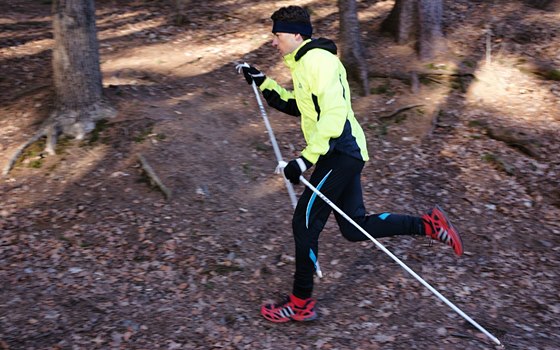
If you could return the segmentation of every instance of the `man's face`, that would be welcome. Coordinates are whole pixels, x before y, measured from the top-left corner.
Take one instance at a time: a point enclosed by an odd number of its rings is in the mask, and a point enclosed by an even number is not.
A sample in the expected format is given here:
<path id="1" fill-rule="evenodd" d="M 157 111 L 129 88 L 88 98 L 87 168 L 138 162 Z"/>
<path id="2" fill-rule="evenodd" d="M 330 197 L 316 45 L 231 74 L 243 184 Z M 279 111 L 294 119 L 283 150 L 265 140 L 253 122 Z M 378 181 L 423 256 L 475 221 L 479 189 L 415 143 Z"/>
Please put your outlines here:
<path id="1" fill-rule="evenodd" d="M 284 56 L 294 51 L 303 41 L 303 39 L 300 34 L 286 33 L 278 32 L 280 33 L 274 33 L 273 41 L 272 42 L 272 46 L 280 51 L 281 55 Z"/>

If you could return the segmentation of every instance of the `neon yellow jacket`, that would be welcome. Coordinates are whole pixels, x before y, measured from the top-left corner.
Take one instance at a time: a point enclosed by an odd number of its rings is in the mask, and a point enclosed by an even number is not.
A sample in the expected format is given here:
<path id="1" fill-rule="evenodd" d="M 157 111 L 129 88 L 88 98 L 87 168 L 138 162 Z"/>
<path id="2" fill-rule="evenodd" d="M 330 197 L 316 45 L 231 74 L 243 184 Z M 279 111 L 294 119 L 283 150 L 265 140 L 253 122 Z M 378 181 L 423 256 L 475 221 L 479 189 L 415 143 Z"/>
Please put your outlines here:
<path id="1" fill-rule="evenodd" d="M 295 50 L 284 57 L 284 61 L 291 71 L 294 89 L 290 91 L 285 89 L 272 79 L 267 77 L 260 87 L 264 97 L 270 106 L 293 116 L 301 116 L 301 128 L 307 145 L 301 153 L 303 157 L 314 164 L 323 156 L 328 155 L 335 150 L 366 162 L 369 159 L 364 132 L 355 117 L 351 107 L 351 97 L 345 68 L 336 55 L 336 46 L 333 41 L 323 38 L 306 40 Z"/>

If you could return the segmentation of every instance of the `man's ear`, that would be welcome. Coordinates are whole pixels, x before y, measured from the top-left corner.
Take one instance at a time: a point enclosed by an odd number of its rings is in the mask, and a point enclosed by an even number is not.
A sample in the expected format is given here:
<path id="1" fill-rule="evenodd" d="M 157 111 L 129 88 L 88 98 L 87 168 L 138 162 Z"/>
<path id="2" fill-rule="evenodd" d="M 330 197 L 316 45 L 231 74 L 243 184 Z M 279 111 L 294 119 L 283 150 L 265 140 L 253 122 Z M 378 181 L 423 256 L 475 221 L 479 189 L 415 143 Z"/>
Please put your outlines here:
<path id="1" fill-rule="evenodd" d="M 295 36 L 296 41 L 299 42 L 303 42 L 304 40 L 300 33 L 296 33 Z"/>

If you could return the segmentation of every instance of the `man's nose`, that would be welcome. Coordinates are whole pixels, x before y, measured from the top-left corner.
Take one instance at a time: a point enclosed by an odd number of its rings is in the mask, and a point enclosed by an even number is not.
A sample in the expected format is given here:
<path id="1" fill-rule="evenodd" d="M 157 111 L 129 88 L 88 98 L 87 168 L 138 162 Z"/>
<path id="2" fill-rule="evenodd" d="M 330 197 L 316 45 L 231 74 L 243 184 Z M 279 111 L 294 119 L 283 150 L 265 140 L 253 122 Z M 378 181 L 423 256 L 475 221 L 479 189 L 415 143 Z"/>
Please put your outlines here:
<path id="1" fill-rule="evenodd" d="M 272 41 L 272 46 L 275 47 L 277 46 L 277 41 L 275 37 Z"/>

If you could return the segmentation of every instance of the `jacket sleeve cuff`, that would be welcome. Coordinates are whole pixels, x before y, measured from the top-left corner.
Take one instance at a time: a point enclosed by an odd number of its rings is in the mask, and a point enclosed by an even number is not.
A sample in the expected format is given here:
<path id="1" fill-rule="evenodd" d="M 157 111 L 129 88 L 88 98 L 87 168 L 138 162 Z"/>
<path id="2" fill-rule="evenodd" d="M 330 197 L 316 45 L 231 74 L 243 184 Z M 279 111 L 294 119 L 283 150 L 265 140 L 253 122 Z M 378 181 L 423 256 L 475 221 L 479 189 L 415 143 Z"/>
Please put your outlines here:
<path id="1" fill-rule="evenodd" d="M 266 76 L 264 81 L 260 84 L 259 89 L 262 91 L 266 90 L 267 88 L 272 89 L 274 86 L 274 80 Z"/>
<path id="2" fill-rule="evenodd" d="M 301 157 L 307 162 L 311 165 L 308 166 L 308 168 L 314 164 L 318 161 L 319 156 L 318 154 L 314 154 L 310 152 L 306 149 L 304 149 L 301 154 Z"/>

